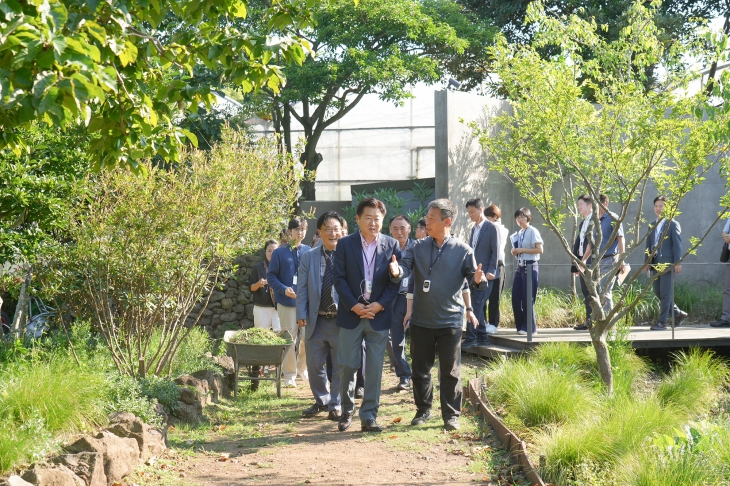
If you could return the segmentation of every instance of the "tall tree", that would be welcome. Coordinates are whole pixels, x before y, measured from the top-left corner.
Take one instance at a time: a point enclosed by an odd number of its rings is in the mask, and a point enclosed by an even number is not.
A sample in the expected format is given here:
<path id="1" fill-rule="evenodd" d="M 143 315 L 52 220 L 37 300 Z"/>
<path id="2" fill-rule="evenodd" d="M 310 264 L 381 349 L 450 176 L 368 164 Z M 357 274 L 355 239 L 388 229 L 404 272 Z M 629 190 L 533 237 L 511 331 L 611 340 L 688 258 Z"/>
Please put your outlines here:
<path id="1" fill-rule="evenodd" d="M 615 41 L 605 41 L 594 25 L 574 16 L 565 22 L 547 15 L 540 3 L 530 6 L 528 19 L 535 23 L 536 35 L 532 45 L 513 45 L 502 39 L 493 50 L 496 68 L 514 111 L 494 118 L 494 125 L 505 128 L 496 135 L 475 126 L 483 147 L 491 156 L 490 168 L 504 173 L 543 217 L 546 225 L 559 239 L 561 246 L 587 283 L 593 315 L 590 333 L 597 356 L 600 373 L 609 393 L 613 391 L 613 377 L 607 341 L 609 331 L 635 308 L 640 299 L 629 300 L 629 293 L 618 293 L 612 309 L 605 305 L 607 286 L 601 284 L 600 261 L 617 236 L 618 224 L 627 223 L 626 249 L 608 275 L 614 275 L 632 252 L 644 255 L 647 230 L 641 226 L 644 197 L 649 186 L 668 197 L 663 216 L 669 220 L 679 215 L 678 205 L 691 191 L 696 190 L 714 166 L 726 175 L 730 166 L 727 156 L 730 127 L 728 73 L 723 74 L 712 93 L 725 101 L 715 109 L 704 92 L 683 95 L 693 74 L 683 69 L 683 60 L 692 53 L 678 49 L 665 54 L 654 18 L 656 11 L 636 2 L 626 11 L 627 24 Z M 572 254 L 572 244 L 566 238 L 566 199 L 582 193 L 590 194 L 595 202 L 587 236 L 593 250 L 604 237 L 609 242 L 603 250 L 593 252 L 592 263 L 586 264 Z M 657 272 L 648 280 L 639 280 L 647 265 L 637 266 L 626 280 L 639 286 L 641 296 L 649 292 L 657 275 L 674 271 L 686 256 L 694 252 L 712 227 L 703 234 L 683 238 L 687 243 L 680 262 L 655 266 Z M 599 222 L 597 200 L 602 192 L 621 208 L 615 216 L 615 231 L 603 236 Z M 658 90 L 644 90 L 646 66 L 656 63 L 664 59 L 667 74 Z M 560 51 L 548 60 L 542 58 L 540 50 L 546 45 L 560 46 Z M 730 210 L 730 193 L 719 200 L 723 208 L 714 223 Z M 589 82 L 597 104 L 584 96 L 584 87 Z M 574 193 L 567 192 L 568 181 L 572 183 Z M 589 48 L 591 57 L 582 56 Z"/>
<path id="2" fill-rule="evenodd" d="M 369 93 L 377 93 L 382 100 L 400 104 L 410 96 L 408 87 L 420 82 L 435 83 L 450 75 L 474 85 L 484 79 L 486 72 L 487 46 L 491 44 L 495 30 L 471 17 L 452 0 L 335 0 L 317 5 L 313 12 L 315 23 L 309 28 L 283 28 L 285 34 L 308 40 L 314 55 L 300 65 L 290 65 L 285 68 L 286 84 L 279 92 L 264 87 L 271 100 L 274 128 L 281 136 L 282 148 L 291 152 L 298 141 L 292 139 L 292 123 L 296 120 L 304 129 L 305 143 L 301 159 L 305 169 L 314 173 L 323 159 L 317 151 L 317 145 L 324 130 L 345 116 Z M 315 197 L 314 179 L 302 181 L 302 197 L 312 201 Z"/>
<path id="3" fill-rule="evenodd" d="M 186 137 L 195 142 L 194 134 L 175 125 L 174 120 L 187 110 L 196 111 L 199 103 L 209 104 L 214 100 L 208 87 L 191 83 L 192 70 L 199 62 L 220 70 L 246 92 L 265 86 L 276 93 L 283 80 L 280 66 L 274 62 L 303 62 L 307 45 L 294 37 L 269 35 L 271 28 L 306 28 L 311 20 L 307 8 L 312 0 L 281 0 L 274 2 L 261 13 L 263 23 L 255 29 L 240 31 L 230 30 L 235 20 L 247 15 L 247 0 L 123 0 L 104 2 L 97 0 L 5 0 L 0 3 L 0 149 L 11 148 L 19 155 L 25 145 L 18 129 L 37 119 L 59 126 L 79 123 L 85 125 L 94 138 L 90 147 L 96 166 L 126 165 L 137 169 L 139 160 L 159 156 L 168 161 L 179 161 L 179 147 Z"/>

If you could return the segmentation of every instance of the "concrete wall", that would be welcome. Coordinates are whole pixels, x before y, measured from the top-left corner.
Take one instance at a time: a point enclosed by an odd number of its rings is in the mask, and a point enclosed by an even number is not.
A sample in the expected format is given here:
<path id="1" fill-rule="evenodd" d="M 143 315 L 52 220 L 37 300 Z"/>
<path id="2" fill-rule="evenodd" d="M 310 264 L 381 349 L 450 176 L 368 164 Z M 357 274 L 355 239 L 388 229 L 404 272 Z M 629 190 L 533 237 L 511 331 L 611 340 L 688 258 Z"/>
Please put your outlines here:
<path id="1" fill-rule="evenodd" d="M 469 198 L 480 197 L 488 204 L 497 204 L 503 212 L 502 221 L 512 234 L 518 228 L 512 216 L 516 210 L 528 204 L 511 182 L 499 173 L 489 170 L 489 161 L 479 145 L 472 137 L 468 123 L 474 121 L 483 127 L 490 127 L 492 117 L 510 109 L 508 102 L 461 92 L 435 91 L 436 197 L 447 197 L 457 204 L 459 211 L 454 227 L 454 233 L 466 242 L 471 226 L 464 205 Z M 688 247 L 690 236 L 702 237 L 720 212 L 719 199 L 726 191 L 726 181 L 715 169 L 707 175 L 705 182 L 691 193 L 680 205 L 681 215 L 676 219 L 681 223 L 683 240 Z M 544 220 L 533 210 L 533 226 L 539 230 L 545 242 L 545 252 L 541 257 L 540 284 L 568 289 L 571 280 L 569 259 L 558 237 L 544 224 Z M 695 256 L 688 256 L 679 280 L 703 281 L 722 285 L 722 268 L 719 258 L 722 243 L 720 235 L 722 227 L 716 226 Z M 643 237 L 649 221 L 655 220 L 652 201 L 657 192 L 655 187 L 648 187 L 638 236 Z M 643 259 L 642 249 L 637 249 L 628 260 L 633 264 L 639 264 Z M 508 253 L 506 265 L 510 284 L 514 266 L 514 259 Z M 625 226 L 628 238 L 633 241 L 636 236 L 632 228 Z M 570 239 L 572 227 L 566 228 L 566 238 Z M 620 209 L 615 203 L 609 207 L 616 212 Z M 636 214 L 635 209 L 628 214 Z"/>

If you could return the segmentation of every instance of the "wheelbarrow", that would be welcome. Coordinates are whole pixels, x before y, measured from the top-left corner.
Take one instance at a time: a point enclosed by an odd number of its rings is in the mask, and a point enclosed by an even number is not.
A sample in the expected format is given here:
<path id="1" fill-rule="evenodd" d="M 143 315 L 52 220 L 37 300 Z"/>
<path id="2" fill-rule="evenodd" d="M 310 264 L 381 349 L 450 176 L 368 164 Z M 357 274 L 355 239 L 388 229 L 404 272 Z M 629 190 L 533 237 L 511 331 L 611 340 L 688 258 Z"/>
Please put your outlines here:
<path id="1" fill-rule="evenodd" d="M 227 355 L 233 359 L 235 370 L 234 399 L 235 397 L 237 400 L 239 379 L 254 381 L 276 381 L 277 387 L 277 397 L 281 397 L 281 386 L 282 372 L 281 367 L 284 357 L 285 352 L 294 344 L 290 334 L 286 332 L 281 335 L 290 341 L 288 344 L 270 345 L 260 345 L 230 342 L 230 340 L 237 331 L 230 330 L 224 333 L 223 341 L 226 345 Z M 276 371 L 275 377 L 271 378 L 267 377 L 254 377 L 246 375 L 239 376 L 241 366 L 246 370 L 251 366 L 274 366 Z"/>

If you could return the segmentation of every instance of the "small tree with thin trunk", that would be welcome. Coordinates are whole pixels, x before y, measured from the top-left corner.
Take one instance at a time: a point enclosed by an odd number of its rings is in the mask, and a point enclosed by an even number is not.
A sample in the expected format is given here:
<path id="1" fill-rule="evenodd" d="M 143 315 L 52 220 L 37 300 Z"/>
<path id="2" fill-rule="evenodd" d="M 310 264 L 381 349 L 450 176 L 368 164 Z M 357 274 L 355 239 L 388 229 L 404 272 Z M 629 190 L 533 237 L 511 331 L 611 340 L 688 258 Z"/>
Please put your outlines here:
<path id="1" fill-rule="evenodd" d="M 167 169 L 147 164 L 147 176 L 139 177 L 124 169 L 109 170 L 90 179 L 88 201 L 75 207 L 74 215 L 78 222 L 70 228 L 68 243 L 60 244 L 39 276 L 39 284 L 45 293 L 59 297 L 78 317 L 90 319 L 99 329 L 119 371 L 131 375 L 163 374 L 169 371 L 180 345 L 201 316 L 205 306 L 198 312 L 192 313 L 195 304 L 201 301 L 206 305 L 211 293 L 205 291 L 224 280 L 235 256 L 258 249 L 262 241 L 276 234 L 293 203 L 299 181 L 294 175 L 292 158 L 279 155 L 273 145 L 249 146 L 244 134 L 226 132 L 222 141 L 207 151 L 192 150 L 184 154 L 182 165 Z"/>
<path id="2" fill-rule="evenodd" d="M 626 249 L 610 272 L 615 274 L 631 253 L 645 254 L 647 230 L 642 212 L 644 199 L 660 192 L 668 197 L 663 216 L 669 220 L 679 215 L 678 204 L 702 183 L 706 174 L 719 164 L 722 173 L 728 169 L 726 155 L 730 116 L 727 104 L 714 108 L 705 93 L 687 94 L 686 87 L 691 75 L 682 63 L 689 51 L 681 49 L 665 54 L 653 18 L 656 11 L 637 2 L 625 13 L 629 21 L 616 40 L 608 42 L 598 34 L 598 26 L 573 16 L 561 20 L 547 16 L 540 3 L 531 5 L 528 19 L 536 25 L 536 38 L 530 46 L 511 45 L 502 40 L 493 48 L 495 67 L 514 110 L 494 118 L 493 129 L 473 128 L 489 158 L 490 169 L 504 173 L 545 220 L 545 225 L 558 236 L 563 249 L 587 283 L 593 315 L 590 333 L 598 360 L 599 371 L 609 393 L 613 393 L 613 377 L 607 341 L 611 328 L 633 310 L 639 300 L 629 301 L 627 293 L 615 295 L 613 308 L 603 308 L 607 287 L 602 285 L 599 264 L 606 251 L 596 251 L 603 237 L 599 223 L 598 196 L 603 193 L 620 206 L 606 249 L 616 239 L 618 225 L 625 223 Z M 592 263 L 587 265 L 572 254 L 572 241 L 566 240 L 567 207 L 574 205 L 574 195 L 584 193 L 593 197 L 593 212 L 587 236 L 593 252 Z M 643 68 L 664 59 L 666 74 L 660 89 L 644 90 Z M 633 269 L 625 280 L 641 286 L 640 297 L 651 291 L 653 281 L 661 273 L 675 271 L 676 264 L 663 266 L 647 281 L 638 279 L 646 271 L 646 264 Z M 703 234 L 689 237 L 683 234 L 684 256 L 694 253 L 712 227 Z M 542 59 L 538 51 L 550 45 L 559 52 L 548 60 Z M 730 207 L 730 196 L 723 196 L 715 224 Z M 597 102 L 593 104 L 583 96 L 588 82 Z M 714 92 L 723 96 L 726 84 L 721 78 Z"/>

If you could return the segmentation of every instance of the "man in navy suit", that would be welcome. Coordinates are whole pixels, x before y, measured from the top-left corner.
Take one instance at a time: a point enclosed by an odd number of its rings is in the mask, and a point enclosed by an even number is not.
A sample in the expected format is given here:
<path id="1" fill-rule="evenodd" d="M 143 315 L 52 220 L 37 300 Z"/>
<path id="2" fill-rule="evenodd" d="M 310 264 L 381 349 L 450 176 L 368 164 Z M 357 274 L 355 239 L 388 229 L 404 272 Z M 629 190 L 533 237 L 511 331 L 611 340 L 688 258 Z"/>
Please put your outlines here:
<path id="1" fill-rule="evenodd" d="M 337 357 L 337 348 L 339 337 L 339 329 L 336 322 L 336 314 L 339 299 L 333 285 L 333 274 L 335 251 L 342 232 L 343 217 L 333 211 L 328 211 L 320 216 L 317 222 L 321 245 L 303 255 L 298 272 L 298 287 L 296 300 L 298 325 L 305 328 L 307 365 L 309 373 L 309 385 L 315 399 L 315 404 L 303 411 L 304 416 L 311 417 L 327 410 L 329 420 L 338 421 L 341 415 L 340 384 L 340 372 Z M 329 388 L 326 367 L 327 356 L 331 354 L 332 364 L 332 379 Z"/>
<path id="2" fill-rule="evenodd" d="M 654 211 L 657 217 L 656 221 L 650 225 L 646 243 L 646 258 L 645 262 L 650 264 L 647 268 L 647 277 L 651 273 L 663 272 L 661 268 L 656 267 L 653 265 L 666 266 L 680 262 L 682 256 L 681 227 L 676 220 L 668 220 L 663 217 L 663 213 L 666 200 L 664 196 L 659 196 L 654 199 Z M 672 281 L 673 277 L 671 268 L 659 275 L 654 282 L 654 291 L 660 301 L 660 315 L 657 323 L 651 326 L 651 330 L 663 330 L 667 328 L 666 324 L 668 319 L 671 306 L 675 320 L 675 325 L 679 325 L 687 317 L 687 313 L 679 309 L 673 302 L 674 298 Z M 675 264 L 673 272 L 679 274 L 682 268 L 681 264 Z"/>
<path id="3" fill-rule="evenodd" d="M 593 216 L 592 199 L 588 194 L 584 194 L 578 197 L 577 205 L 578 213 L 584 218 L 578 225 L 578 232 L 575 239 L 573 247 L 573 254 L 587 266 L 591 264 L 592 247 L 589 243 L 589 227 L 592 228 L 591 221 Z M 574 330 L 588 330 L 592 320 L 592 310 L 589 299 L 590 295 L 585 281 L 578 267 L 572 263 L 571 268 L 572 276 L 578 276 L 580 280 L 581 291 L 584 298 L 584 304 L 586 315 L 584 322 L 579 325 L 574 326 Z"/>
<path id="4" fill-rule="evenodd" d="M 366 343 L 366 352 L 364 394 L 359 413 L 362 431 L 378 432 L 382 430 L 376 421 L 378 412 L 384 356 L 391 324 L 389 309 L 397 294 L 398 285 L 390 280 L 389 265 L 392 257 L 400 258 L 401 254 L 397 240 L 380 233 L 386 212 L 384 204 L 377 199 L 367 198 L 359 203 L 356 210 L 356 221 L 360 230 L 338 242 L 334 265 L 334 285 L 338 295 L 337 324 L 340 328 L 338 346 L 338 356 L 341 372 L 341 384 L 342 415 L 337 428 L 343 432 L 351 426 L 354 410 L 355 374 L 361 363 L 361 349 L 363 338 Z"/>
<path id="5" fill-rule="evenodd" d="M 483 289 L 477 288 L 471 282 L 471 302 L 478 321 L 478 326 L 475 328 L 469 325 L 466 326 L 466 337 L 461 346 L 461 350 L 488 344 L 488 338 L 486 316 L 486 308 L 492 288 L 491 282 L 498 276 L 497 266 L 499 249 L 499 239 L 496 226 L 486 218 L 483 212 L 484 206 L 480 197 L 468 200 L 465 206 L 469 217 L 474 224 L 471 233 L 469 243 L 473 251 L 477 264 L 481 264 L 484 269 L 488 280 L 487 284 Z"/>
<path id="6" fill-rule="evenodd" d="M 308 380 L 305 345 L 304 328 L 298 328 L 296 316 L 296 305 L 297 273 L 301 257 L 310 250 L 309 246 L 301 244 L 307 230 L 307 223 L 305 219 L 295 217 L 290 220 L 288 228 L 289 243 L 276 249 L 272 254 L 268 269 L 267 278 L 270 287 L 274 290 L 275 302 L 280 320 L 281 329 L 289 332 L 294 340 L 295 346 L 290 347 L 285 354 L 282 366 L 286 386 L 296 387 L 297 373 L 304 382 Z"/>

